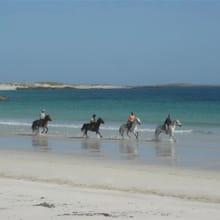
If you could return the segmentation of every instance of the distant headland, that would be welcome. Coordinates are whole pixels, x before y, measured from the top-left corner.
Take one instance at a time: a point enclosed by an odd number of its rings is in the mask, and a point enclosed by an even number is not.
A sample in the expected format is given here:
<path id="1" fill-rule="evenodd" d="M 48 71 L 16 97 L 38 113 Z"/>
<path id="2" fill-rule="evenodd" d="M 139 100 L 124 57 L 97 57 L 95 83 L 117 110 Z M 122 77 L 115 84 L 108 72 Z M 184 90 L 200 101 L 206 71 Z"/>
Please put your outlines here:
<path id="1" fill-rule="evenodd" d="M 125 86 L 105 84 L 69 84 L 65 83 L 49 82 L 38 82 L 34 83 L 0 83 L 0 91 L 7 90 L 14 90 L 33 89 L 117 89 L 130 88 L 130 86 Z"/>
<path id="2" fill-rule="evenodd" d="M 152 85 L 136 86 L 112 85 L 114 84 L 70 84 L 66 83 L 50 82 L 38 82 L 34 83 L 0 83 L 0 91 L 12 90 L 41 89 L 124 89 L 145 88 L 163 88 L 182 87 L 186 87 L 184 88 L 191 87 L 220 87 L 220 85 L 191 84 L 187 83 L 177 83 Z"/>

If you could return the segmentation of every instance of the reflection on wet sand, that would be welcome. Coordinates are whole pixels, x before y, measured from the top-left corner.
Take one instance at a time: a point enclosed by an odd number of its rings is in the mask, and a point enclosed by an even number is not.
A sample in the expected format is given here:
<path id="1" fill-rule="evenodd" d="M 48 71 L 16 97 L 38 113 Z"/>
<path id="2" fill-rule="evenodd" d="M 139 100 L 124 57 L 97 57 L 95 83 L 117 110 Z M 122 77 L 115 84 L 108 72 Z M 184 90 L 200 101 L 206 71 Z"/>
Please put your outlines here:
<path id="1" fill-rule="evenodd" d="M 126 154 L 130 159 L 136 157 L 138 154 L 138 142 L 129 140 L 121 140 L 119 144 L 119 147 L 120 151 L 122 154 Z"/>
<path id="2" fill-rule="evenodd" d="M 41 150 L 48 151 L 48 138 L 47 136 L 39 135 L 36 135 L 32 136 L 32 146 L 35 147 L 40 147 Z"/>
<path id="3" fill-rule="evenodd" d="M 82 149 L 86 149 L 96 152 L 100 152 L 101 145 L 100 140 L 96 139 L 91 139 L 87 138 L 89 139 L 82 139 L 81 144 Z"/>
<path id="4" fill-rule="evenodd" d="M 167 158 L 176 159 L 176 157 L 175 144 L 171 142 L 156 142 L 155 144 L 156 156 L 158 157 Z"/>

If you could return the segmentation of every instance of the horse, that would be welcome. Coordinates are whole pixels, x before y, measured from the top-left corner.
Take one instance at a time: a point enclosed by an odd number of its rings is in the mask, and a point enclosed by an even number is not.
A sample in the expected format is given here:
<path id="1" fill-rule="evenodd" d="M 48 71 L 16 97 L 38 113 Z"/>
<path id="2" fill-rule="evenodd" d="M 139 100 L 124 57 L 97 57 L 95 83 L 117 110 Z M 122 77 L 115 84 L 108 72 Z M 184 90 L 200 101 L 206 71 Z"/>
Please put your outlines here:
<path id="1" fill-rule="evenodd" d="M 155 140 L 158 140 L 159 139 L 159 135 L 162 133 L 166 133 L 165 134 L 170 136 L 168 137 L 176 142 L 176 139 L 174 135 L 175 130 L 176 126 L 181 127 L 182 125 L 180 121 L 178 120 L 172 120 L 170 126 L 169 124 L 168 129 L 166 132 L 165 127 L 164 125 L 159 125 L 155 130 Z"/>
<path id="2" fill-rule="evenodd" d="M 98 133 L 99 137 L 103 137 L 102 136 L 99 130 L 101 124 L 104 124 L 104 122 L 102 118 L 98 118 L 96 122 L 94 124 L 88 123 L 84 123 L 81 129 L 81 132 L 83 132 L 83 138 L 84 136 L 88 137 L 87 132 L 89 131 L 96 132 L 97 135 Z"/>
<path id="3" fill-rule="evenodd" d="M 139 118 L 136 118 L 134 122 L 133 121 L 132 125 L 130 129 L 128 129 L 127 123 L 121 125 L 119 129 L 119 132 L 123 139 L 124 139 L 124 135 L 125 131 L 127 135 L 130 139 L 130 137 L 129 133 L 132 133 L 136 138 L 137 140 L 138 138 L 138 136 L 139 134 L 137 130 L 137 125 L 141 125 L 142 122 L 141 121 Z"/>
<path id="4" fill-rule="evenodd" d="M 33 132 L 37 131 L 39 134 L 39 128 L 42 127 L 43 129 L 41 133 L 43 134 L 44 133 L 46 134 L 48 131 L 48 126 L 47 128 L 48 121 L 52 121 L 51 117 L 49 116 L 51 115 L 46 115 L 44 119 L 35 120 L 32 124 L 32 130 Z"/>

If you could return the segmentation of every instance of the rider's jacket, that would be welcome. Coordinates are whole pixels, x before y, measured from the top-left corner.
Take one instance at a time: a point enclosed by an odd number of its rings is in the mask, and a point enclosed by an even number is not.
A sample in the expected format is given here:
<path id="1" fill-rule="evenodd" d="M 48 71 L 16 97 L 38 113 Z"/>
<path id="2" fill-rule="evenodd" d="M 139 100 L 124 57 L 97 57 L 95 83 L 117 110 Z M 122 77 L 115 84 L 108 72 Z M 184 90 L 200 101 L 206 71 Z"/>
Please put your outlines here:
<path id="1" fill-rule="evenodd" d="M 45 112 L 41 112 L 40 115 L 40 119 L 45 119 L 46 115 Z"/>
<path id="2" fill-rule="evenodd" d="M 97 120 L 93 117 L 90 119 L 90 123 L 95 123 L 96 121 Z"/>

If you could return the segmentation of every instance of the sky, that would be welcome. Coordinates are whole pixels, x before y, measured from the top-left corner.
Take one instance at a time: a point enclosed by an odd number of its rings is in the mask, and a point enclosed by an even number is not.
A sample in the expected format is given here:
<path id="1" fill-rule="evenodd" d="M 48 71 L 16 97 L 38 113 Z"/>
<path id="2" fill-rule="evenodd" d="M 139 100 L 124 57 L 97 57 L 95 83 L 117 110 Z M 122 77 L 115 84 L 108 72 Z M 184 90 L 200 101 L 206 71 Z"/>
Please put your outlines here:
<path id="1" fill-rule="evenodd" d="M 0 0 L 0 82 L 28 82 L 51 81 L 70 83 L 102 83 L 126 85 L 148 85 L 174 83 L 214 84 L 220 84 L 220 1 L 160 1 L 102 0 L 98 1 L 90 0 L 81 1 L 73 0 Z"/>

